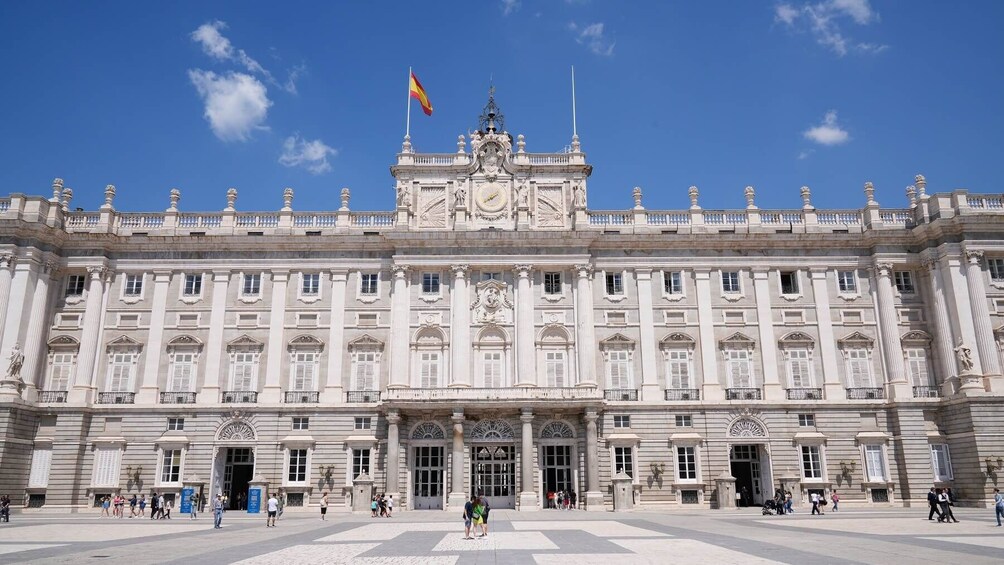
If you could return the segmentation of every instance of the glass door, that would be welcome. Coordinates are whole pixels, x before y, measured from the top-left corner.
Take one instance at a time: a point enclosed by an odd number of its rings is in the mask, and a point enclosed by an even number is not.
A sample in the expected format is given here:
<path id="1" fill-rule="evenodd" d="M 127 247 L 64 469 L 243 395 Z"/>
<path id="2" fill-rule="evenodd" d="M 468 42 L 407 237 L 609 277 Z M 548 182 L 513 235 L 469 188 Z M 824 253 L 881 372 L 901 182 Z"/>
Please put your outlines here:
<path id="1" fill-rule="evenodd" d="M 443 477 L 445 457 L 445 450 L 443 446 L 415 446 L 414 453 L 413 492 L 415 509 L 443 509 Z"/>
<path id="2" fill-rule="evenodd" d="M 545 505 L 549 505 L 551 501 L 550 493 L 561 492 L 569 493 L 573 487 L 571 463 L 571 445 L 543 445 L 543 469 L 544 495 L 546 499 Z"/>
<path id="3" fill-rule="evenodd" d="M 515 508 L 515 447 L 511 445 L 482 445 L 473 447 L 471 476 L 473 481 L 472 490 L 486 497 L 492 508 Z"/>

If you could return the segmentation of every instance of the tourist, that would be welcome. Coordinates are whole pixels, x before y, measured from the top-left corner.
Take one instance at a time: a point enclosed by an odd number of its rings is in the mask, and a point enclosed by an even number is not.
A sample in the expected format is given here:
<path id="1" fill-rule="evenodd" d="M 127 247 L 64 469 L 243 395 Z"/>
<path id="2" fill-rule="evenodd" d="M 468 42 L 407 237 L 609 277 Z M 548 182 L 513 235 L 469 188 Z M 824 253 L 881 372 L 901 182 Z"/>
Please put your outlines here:
<path id="1" fill-rule="evenodd" d="M 785 493 L 785 504 L 784 506 L 786 514 L 790 514 L 794 513 L 793 506 L 793 496 L 790 490 Z"/>
<path id="2" fill-rule="evenodd" d="M 1004 496 L 1002 496 L 998 488 L 994 488 L 994 500 L 995 514 L 997 523 L 997 527 L 1002 527 L 1002 516 L 1004 516 Z"/>
<path id="3" fill-rule="evenodd" d="M 171 511 L 173 507 L 173 502 L 174 502 L 173 498 L 168 500 L 162 504 L 162 510 L 164 514 L 161 516 L 167 519 L 171 519 Z M 162 499 L 163 501 L 163 496 Z"/>
<path id="4" fill-rule="evenodd" d="M 124 513 L 125 497 L 119 494 L 117 494 L 115 498 L 115 513 L 117 517 L 122 518 L 124 517 Z"/>
<path id="5" fill-rule="evenodd" d="M 491 508 L 486 496 L 481 496 L 479 502 L 483 509 L 481 513 L 482 517 L 482 530 L 483 536 L 481 537 L 486 537 L 488 534 L 488 521 Z"/>
<path id="6" fill-rule="evenodd" d="M 484 537 L 486 534 L 484 524 L 484 513 L 485 509 L 483 505 L 483 498 L 475 497 L 474 500 L 474 506 L 472 516 L 475 529 L 480 529 L 482 532 L 481 536 L 476 534 L 476 537 Z"/>
<path id="7" fill-rule="evenodd" d="M 159 512 L 158 519 L 163 519 L 165 516 L 165 498 L 163 494 L 164 493 L 160 493 L 158 500 L 158 510 Z"/>
<path id="8" fill-rule="evenodd" d="M 379 517 L 387 517 L 387 502 L 386 498 L 384 494 L 380 494 L 378 497 Z"/>
<path id="9" fill-rule="evenodd" d="M 818 492 L 813 492 L 810 496 L 812 507 L 811 515 L 815 515 L 817 514 L 821 515 L 823 514 L 820 508 L 820 500 L 821 498 Z"/>
<path id="10" fill-rule="evenodd" d="M 938 499 L 938 503 L 940 507 L 942 516 L 939 518 L 939 522 L 943 521 L 943 522 L 948 523 L 953 522 L 958 523 L 953 514 L 950 506 L 951 506 L 947 493 L 941 489 L 937 489 L 936 491 Z"/>
<path id="11" fill-rule="evenodd" d="M 571 509 L 576 509 L 577 507 L 577 496 L 575 491 L 571 489 L 569 493 L 570 497 L 570 505 Z"/>
<path id="12" fill-rule="evenodd" d="M 939 523 L 941 522 L 943 517 L 941 512 L 938 507 L 939 502 L 935 487 L 931 487 L 927 496 L 928 503 L 930 507 L 928 521 L 933 520 L 933 516 L 937 514 Z"/>
<path id="13" fill-rule="evenodd" d="M 392 517 L 393 507 L 393 500 L 392 495 L 388 495 L 387 498 L 387 516 L 388 518 Z"/>
<path id="14" fill-rule="evenodd" d="M 555 507 L 554 500 L 555 499 L 555 495 L 554 491 L 549 490 L 547 493 L 547 507 L 552 509 Z"/>
<path id="15" fill-rule="evenodd" d="M 109 510 L 111 503 L 109 498 L 110 497 L 106 496 L 102 498 L 102 511 L 101 515 L 102 517 L 106 516 L 110 517 Z"/>
<path id="16" fill-rule="evenodd" d="M 328 492 L 324 491 L 322 495 L 320 502 L 320 512 L 322 521 L 324 521 L 326 515 L 328 504 Z"/>
<path id="17" fill-rule="evenodd" d="M 279 518 L 283 515 L 285 500 L 285 492 L 280 488 L 277 495 L 277 518 Z"/>
<path id="18" fill-rule="evenodd" d="M 145 517 L 145 510 L 147 503 L 145 494 L 141 494 L 140 499 L 138 503 L 139 507 L 139 511 L 138 515 L 141 517 Z"/>
<path id="19" fill-rule="evenodd" d="M 197 518 L 197 514 L 199 499 L 198 493 L 193 493 L 190 500 L 190 519 L 194 520 Z"/>
<path id="20" fill-rule="evenodd" d="M 0 521 L 5 523 L 9 523 L 10 519 L 10 499 L 9 495 L 4 494 L 6 495 L 0 496 Z"/>
<path id="21" fill-rule="evenodd" d="M 465 535 L 464 539 L 467 540 L 473 539 L 471 535 L 471 530 L 473 522 L 474 504 L 476 500 L 476 496 L 472 495 L 468 501 L 464 505 L 463 517 L 465 528 Z"/>
<path id="22" fill-rule="evenodd" d="M 377 517 L 378 505 L 377 498 L 378 497 L 374 495 L 371 500 L 371 517 Z"/>
<path id="23" fill-rule="evenodd" d="M 831 498 L 833 505 L 832 509 L 833 513 L 838 511 L 839 497 L 838 492 L 834 490 L 831 496 Z"/>
<path id="24" fill-rule="evenodd" d="M 137 513 L 137 508 L 138 500 L 137 495 L 133 494 L 129 501 L 130 509 L 131 511 L 130 518 L 136 517 Z"/>
<path id="25" fill-rule="evenodd" d="M 267 502 L 267 527 L 275 527 L 275 523 L 279 507 L 279 503 L 274 492 L 273 492 Z"/>
<path id="26" fill-rule="evenodd" d="M 223 503 L 221 495 L 217 494 L 215 499 L 213 503 L 214 523 L 214 529 L 218 529 L 222 528 L 221 523 L 223 515 Z"/>

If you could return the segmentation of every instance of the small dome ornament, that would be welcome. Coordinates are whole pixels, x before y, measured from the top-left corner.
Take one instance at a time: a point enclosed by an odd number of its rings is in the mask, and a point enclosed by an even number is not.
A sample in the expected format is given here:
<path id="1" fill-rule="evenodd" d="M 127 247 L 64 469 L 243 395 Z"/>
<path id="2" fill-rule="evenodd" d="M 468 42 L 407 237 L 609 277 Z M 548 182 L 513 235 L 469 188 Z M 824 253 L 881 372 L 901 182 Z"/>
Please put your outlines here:
<path id="1" fill-rule="evenodd" d="M 811 203 L 811 189 L 807 186 L 802 186 L 800 189 L 800 193 L 803 205 L 803 209 L 808 210 L 814 209 Z"/>
<path id="2" fill-rule="evenodd" d="M 227 203 L 227 210 L 231 211 L 235 209 L 235 204 L 237 197 L 238 193 L 236 188 L 231 187 L 227 191 L 226 195 Z"/>
<path id="3" fill-rule="evenodd" d="M 341 204 L 340 211 L 349 211 L 350 189 L 347 187 L 343 187 L 340 192 L 340 196 Z"/>
<path id="4" fill-rule="evenodd" d="M 698 204 L 699 190 L 697 186 L 690 186 L 688 190 L 688 196 L 690 200 L 690 208 L 694 210 L 698 210 L 701 208 Z"/>
<path id="5" fill-rule="evenodd" d="M 283 192 L 283 211 L 292 211 L 292 203 L 294 195 L 294 191 L 291 187 L 286 187 Z"/>
<path id="6" fill-rule="evenodd" d="M 171 188 L 169 195 L 170 201 L 170 205 L 169 210 L 174 211 L 178 211 L 178 205 L 180 200 L 181 194 L 180 190 L 176 188 Z"/>

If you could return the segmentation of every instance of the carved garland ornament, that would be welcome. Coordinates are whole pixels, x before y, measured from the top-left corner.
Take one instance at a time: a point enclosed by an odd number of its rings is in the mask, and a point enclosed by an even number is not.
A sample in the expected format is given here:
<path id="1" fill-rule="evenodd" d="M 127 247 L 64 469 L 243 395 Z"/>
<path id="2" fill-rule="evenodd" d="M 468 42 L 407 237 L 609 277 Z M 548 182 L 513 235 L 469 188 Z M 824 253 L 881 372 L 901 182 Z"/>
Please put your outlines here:
<path id="1" fill-rule="evenodd" d="M 445 432 L 442 427 L 435 423 L 431 422 L 424 422 L 417 425 L 413 430 L 411 435 L 411 439 L 418 440 L 441 440 L 445 439 Z"/>
<path id="2" fill-rule="evenodd" d="M 216 439 L 223 441 L 252 441 L 256 439 L 256 434 L 254 429 L 249 423 L 241 421 L 231 422 L 222 427 Z"/>

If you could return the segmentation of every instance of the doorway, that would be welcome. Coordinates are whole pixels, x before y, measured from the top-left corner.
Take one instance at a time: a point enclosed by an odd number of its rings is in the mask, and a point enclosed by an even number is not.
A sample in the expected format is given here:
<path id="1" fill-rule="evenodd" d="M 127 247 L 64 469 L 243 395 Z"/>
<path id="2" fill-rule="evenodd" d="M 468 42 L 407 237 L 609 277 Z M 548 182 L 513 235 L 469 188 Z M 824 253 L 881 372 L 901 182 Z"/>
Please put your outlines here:
<path id="1" fill-rule="evenodd" d="M 443 506 L 443 489 L 445 454 L 445 448 L 441 446 L 415 446 L 413 452 L 414 462 L 413 485 L 414 509 L 434 509 L 441 510 Z"/>
<path id="2" fill-rule="evenodd" d="M 553 499 L 548 494 L 561 491 L 566 492 L 573 490 L 572 462 L 572 445 L 542 445 L 543 455 L 543 488 L 545 499 L 545 506 L 550 505 Z"/>
<path id="3" fill-rule="evenodd" d="M 763 479 L 761 455 L 763 450 L 759 445 L 735 445 L 730 448 L 730 469 L 732 476 L 736 478 L 736 492 L 739 496 L 739 506 L 746 506 L 759 505 L 763 503 Z"/>
<path id="4" fill-rule="evenodd" d="M 481 494 L 485 497 L 492 508 L 515 508 L 515 445 L 477 445 L 472 447 L 471 466 L 472 492 Z"/>
<path id="5" fill-rule="evenodd" d="M 253 476 L 254 468 L 254 453 L 252 448 L 226 448 L 226 453 L 224 459 L 222 493 L 228 497 L 227 510 L 245 510 L 247 506 L 248 485 Z"/>

